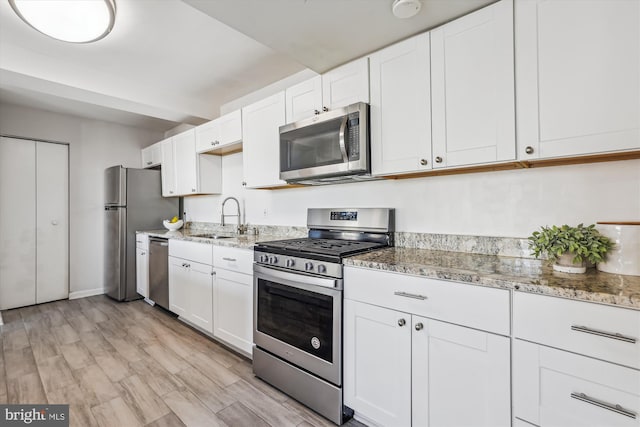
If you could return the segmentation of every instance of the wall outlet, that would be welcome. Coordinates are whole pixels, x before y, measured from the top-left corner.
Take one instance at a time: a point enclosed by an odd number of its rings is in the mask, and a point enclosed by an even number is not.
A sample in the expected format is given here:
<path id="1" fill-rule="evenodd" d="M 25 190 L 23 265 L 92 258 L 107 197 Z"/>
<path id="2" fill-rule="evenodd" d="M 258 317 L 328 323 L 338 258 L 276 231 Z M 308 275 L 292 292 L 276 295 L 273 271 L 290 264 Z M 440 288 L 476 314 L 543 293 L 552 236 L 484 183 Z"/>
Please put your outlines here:
<path id="1" fill-rule="evenodd" d="M 264 207 L 263 213 L 263 217 L 266 218 L 267 218 L 268 214 L 268 210 L 265 208 Z"/>

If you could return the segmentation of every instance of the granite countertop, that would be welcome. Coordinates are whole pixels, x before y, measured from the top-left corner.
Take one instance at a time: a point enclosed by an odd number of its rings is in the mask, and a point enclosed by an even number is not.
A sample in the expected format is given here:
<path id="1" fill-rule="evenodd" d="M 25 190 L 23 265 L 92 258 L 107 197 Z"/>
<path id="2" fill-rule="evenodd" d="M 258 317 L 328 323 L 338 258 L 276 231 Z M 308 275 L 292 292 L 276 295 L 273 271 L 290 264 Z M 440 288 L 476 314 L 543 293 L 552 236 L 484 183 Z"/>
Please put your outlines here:
<path id="1" fill-rule="evenodd" d="M 553 271 L 551 264 L 547 261 L 523 258 L 407 248 L 394 247 L 345 258 L 344 263 L 346 265 L 462 282 L 497 288 L 512 289 L 519 291 L 615 305 L 640 310 L 640 277 L 619 275 L 599 272 L 590 268 L 586 274 L 569 274 Z"/>
<path id="2" fill-rule="evenodd" d="M 255 243 L 266 241 L 272 241 L 290 238 L 288 235 L 276 235 L 268 234 L 248 235 L 250 234 L 241 235 L 225 232 L 204 231 L 200 229 L 190 230 L 192 229 L 184 229 L 173 231 L 163 229 L 161 230 L 138 231 L 151 236 L 184 240 L 210 244 L 218 246 L 231 247 L 237 248 L 252 249 Z M 229 238 L 216 239 L 199 237 L 204 234 L 215 234 L 223 236 L 229 236 Z"/>

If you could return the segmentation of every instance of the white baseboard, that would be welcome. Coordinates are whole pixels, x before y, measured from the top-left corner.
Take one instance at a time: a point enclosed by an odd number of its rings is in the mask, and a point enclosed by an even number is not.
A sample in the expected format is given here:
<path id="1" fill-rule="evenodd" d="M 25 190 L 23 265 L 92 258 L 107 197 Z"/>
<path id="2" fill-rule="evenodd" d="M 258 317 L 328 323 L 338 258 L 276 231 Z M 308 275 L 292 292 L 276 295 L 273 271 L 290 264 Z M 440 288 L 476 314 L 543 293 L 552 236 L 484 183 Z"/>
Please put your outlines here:
<path id="1" fill-rule="evenodd" d="M 83 298 L 91 296 L 104 294 L 104 288 L 93 288 L 95 289 L 81 290 L 83 291 L 70 292 L 69 295 L 69 300 Z"/>

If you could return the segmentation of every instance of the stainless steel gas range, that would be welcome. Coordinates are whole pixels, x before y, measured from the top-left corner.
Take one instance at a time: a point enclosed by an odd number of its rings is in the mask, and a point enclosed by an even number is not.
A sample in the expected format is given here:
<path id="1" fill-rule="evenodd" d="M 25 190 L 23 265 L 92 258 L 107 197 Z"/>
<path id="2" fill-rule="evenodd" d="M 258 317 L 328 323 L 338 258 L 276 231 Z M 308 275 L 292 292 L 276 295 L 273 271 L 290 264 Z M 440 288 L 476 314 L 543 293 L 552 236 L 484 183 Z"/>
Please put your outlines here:
<path id="1" fill-rule="evenodd" d="M 342 261 L 344 257 L 393 245 L 394 210 L 385 208 L 360 208 L 356 209 L 308 209 L 307 220 L 309 231 L 307 238 L 258 243 L 254 248 L 254 333 L 253 366 L 255 374 L 337 424 L 341 424 L 352 415 L 353 411 L 343 405 L 342 382 L 342 342 L 343 270 Z"/>

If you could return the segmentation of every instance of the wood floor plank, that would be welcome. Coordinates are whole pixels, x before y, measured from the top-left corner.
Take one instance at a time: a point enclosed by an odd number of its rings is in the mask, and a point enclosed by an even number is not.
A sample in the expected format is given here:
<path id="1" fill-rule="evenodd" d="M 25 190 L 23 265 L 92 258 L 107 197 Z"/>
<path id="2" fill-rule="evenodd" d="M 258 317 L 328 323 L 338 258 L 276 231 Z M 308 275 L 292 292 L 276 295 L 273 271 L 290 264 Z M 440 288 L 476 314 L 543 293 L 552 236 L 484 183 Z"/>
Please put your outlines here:
<path id="1" fill-rule="evenodd" d="M 88 402 L 83 391 L 75 382 L 74 384 L 63 388 L 57 389 L 47 393 L 48 399 L 50 404 L 68 404 L 70 407 L 70 427 L 85 427 L 96 426 L 97 423 L 92 413 Z"/>
<path id="2" fill-rule="evenodd" d="M 34 356 L 36 361 L 39 361 L 60 355 L 58 342 L 52 332 L 52 328 L 45 326 L 39 327 L 31 328 L 28 334 Z"/>
<path id="3" fill-rule="evenodd" d="M 8 350 L 18 350 L 31 346 L 28 337 L 27 332 L 24 327 L 20 328 L 17 328 L 9 332 L 3 333 L 3 347 Z"/>
<path id="4" fill-rule="evenodd" d="M 106 314 L 95 307 L 91 307 L 91 308 L 84 309 L 82 310 L 84 315 L 90 320 L 95 323 L 107 321 L 109 320 L 109 318 Z"/>
<path id="5" fill-rule="evenodd" d="M 138 375 L 134 375 L 123 380 L 119 383 L 122 388 L 123 396 L 124 400 L 134 411 L 137 417 L 141 419 L 146 424 L 156 420 L 169 413 L 170 409 L 163 401 L 149 386 L 144 383 Z"/>
<path id="6" fill-rule="evenodd" d="M 80 337 L 71 325 L 65 322 L 63 325 L 54 327 L 53 326 L 52 331 L 55 336 L 57 340 L 58 344 L 68 344 L 79 341 Z"/>
<path id="7" fill-rule="evenodd" d="M 169 372 L 173 374 L 190 367 L 186 361 L 169 349 L 158 344 L 144 347 L 144 351 L 150 355 L 155 360 L 165 369 Z"/>
<path id="8" fill-rule="evenodd" d="M 12 377 L 7 379 L 7 403 L 12 404 L 47 404 L 47 399 L 39 374 L 36 372 L 32 372 L 21 375 L 17 377 Z"/>
<path id="9" fill-rule="evenodd" d="M 240 377 L 208 356 L 200 352 L 196 352 L 187 358 L 187 362 L 214 382 L 223 387 L 230 385 L 240 380 Z"/>
<path id="10" fill-rule="evenodd" d="M 94 406 L 111 400 L 119 396 L 118 390 L 114 386 L 106 375 L 98 365 L 94 364 L 74 371 L 72 372 L 75 379 L 83 393 L 85 399 L 90 406 Z"/>
<path id="11" fill-rule="evenodd" d="M 148 358 L 148 355 L 145 353 L 138 347 L 132 344 L 129 339 L 123 338 L 115 338 L 105 337 L 106 340 L 114 347 L 117 352 L 129 362 L 135 362 L 144 358 Z"/>
<path id="12" fill-rule="evenodd" d="M 147 358 L 147 360 L 142 360 L 128 364 L 132 370 L 139 375 L 140 378 L 143 378 L 147 385 L 159 396 L 163 396 L 168 393 L 176 390 L 180 390 L 185 387 L 179 378 L 170 373 L 153 361 L 153 359 Z"/>
<path id="13" fill-rule="evenodd" d="M 94 359 L 82 342 L 74 342 L 72 343 L 59 346 L 60 351 L 69 366 L 73 371 L 96 363 Z"/>
<path id="14" fill-rule="evenodd" d="M 29 374 L 33 373 L 38 374 L 37 366 L 31 349 L 32 348 L 29 347 L 18 350 L 4 350 L 4 361 L 7 380 Z"/>
<path id="15" fill-rule="evenodd" d="M 203 405 L 195 395 L 186 389 L 184 392 L 176 391 L 172 392 L 164 396 L 163 399 L 167 405 L 182 421 L 187 427 L 214 426 L 224 426 L 225 424 L 219 421 L 215 414 Z"/>
<path id="16" fill-rule="evenodd" d="M 127 335 L 126 328 L 125 324 L 116 319 L 109 319 L 111 320 L 96 323 L 97 328 L 102 334 L 105 338 L 125 338 Z"/>
<path id="17" fill-rule="evenodd" d="M 124 401 L 120 396 L 108 402 L 92 407 L 91 411 L 99 426 L 104 427 L 122 426 L 131 427 L 142 427 L 143 423 L 137 417 L 128 405 Z"/>
<path id="18" fill-rule="evenodd" d="M 93 332 L 97 330 L 96 324 L 88 319 L 81 311 L 72 317 L 67 317 L 67 322 L 72 326 L 75 331 L 79 334 L 83 332 Z"/>
<path id="19" fill-rule="evenodd" d="M 227 389 L 232 394 L 249 409 L 273 426 L 285 427 L 286 426 L 292 427 L 297 425 L 304 421 L 299 415 L 290 411 L 281 404 L 260 391 L 242 379 L 227 387 Z"/>
<path id="20" fill-rule="evenodd" d="M 178 373 L 177 376 L 209 409 L 215 413 L 236 402 L 236 398 L 224 389 L 213 382 L 194 368 L 189 368 Z"/>
<path id="21" fill-rule="evenodd" d="M 241 426 L 264 427 L 271 427 L 269 424 L 240 402 L 237 402 L 216 414 L 223 422 L 229 426 Z"/>
<path id="22" fill-rule="evenodd" d="M 141 345 L 142 346 L 147 345 L 151 345 L 157 342 L 157 337 L 153 334 L 144 328 L 139 325 L 133 325 L 129 326 L 127 330 L 129 338 L 137 345 Z"/>
<path id="23" fill-rule="evenodd" d="M 53 390 L 71 385 L 75 383 L 75 380 L 70 369 L 65 360 L 62 356 L 56 356 L 51 358 L 45 359 L 37 362 L 38 369 L 44 388 L 47 393 Z"/>
<path id="24" fill-rule="evenodd" d="M 63 325 L 66 323 L 66 319 L 63 315 L 59 310 L 54 310 L 44 313 L 44 318 L 47 319 L 47 322 L 50 327 L 54 327 Z"/>
<path id="25" fill-rule="evenodd" d="M 146 425 L 145 427 L 186 427 L 182 421 L 176 414 L 171 411 L 170 413 Z"/>
<path id="26" fill-rule="evenodd" d="M 101 368 L 112 382 L 118 382 L 130 375 L 131 373 L 128 366 L 128 362 L 121 356 L 115 352 L 104 352 L 93 356 L 96 362 Z"/>
<path id="27" fill-rule="evenodd" d="M 80 338 L 83 343 L 87 348 L 92 355 L 97 355 L 106 352 L 116 352 L 115 348 L 108 342 L 105 339 L 99 332 L 84 332 L 80 334 Z"/>
<path id="28" fill-rule="evenodd" d="M 4 363 L 4 358 L 2 348 L 3 348 L 2 344 L 2 340 L 0 337 L 0 403 L 7 402 L 7 392 L 6 377 Z"/>

